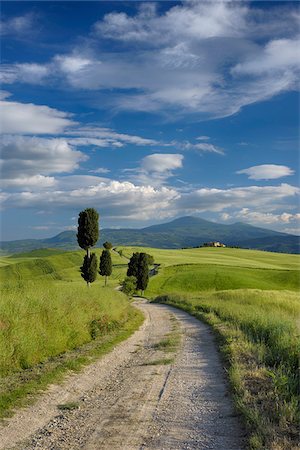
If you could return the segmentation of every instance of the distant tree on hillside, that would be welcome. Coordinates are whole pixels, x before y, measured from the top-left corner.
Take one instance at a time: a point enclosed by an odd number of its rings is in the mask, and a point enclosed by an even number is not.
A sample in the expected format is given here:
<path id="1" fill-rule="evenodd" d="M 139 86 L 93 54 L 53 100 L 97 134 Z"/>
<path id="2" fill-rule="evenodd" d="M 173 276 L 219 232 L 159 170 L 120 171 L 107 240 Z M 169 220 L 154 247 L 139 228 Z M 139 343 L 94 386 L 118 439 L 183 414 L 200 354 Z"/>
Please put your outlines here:
<path id="1" fill-rule="evenodd" d="M 86 254 L 81 270 L 83 278 L 86 280 L 88 286 L 90 287 L 90 283 L 94 281 L 89 281 L 89 279 L 94 277 L 87 275 L 93 273 L 96 255 L 94 255 L 93 259 L 90 253 L 90 248 L 94 246 L 97 242 L 99 237 L 99 215 L 97 211 L 93 208 L 87 208 L 79 213 L 78 222 L 77 240 L 80 247 L 86 250 Z M 84 267 L 84 273 L 82 271 Z M 96 276 L 97 274 L 97 268 L 96 270 Z"/>
<path id="2" fill-rule="evenodd" d="M 149 272 L 148 259 L 148 255 L 145 253 L 140 253 L 139 256 L 138 266 L 137 281 L 137 289 L 139 289 L 142 291 L 142 295 L 143 295 L 145 290 L 147 287 L 149 280 Z"/>
<path id="3" fill-rule="evenodd" d="M 98 264 L 97 257 L 95 253 L 92 253 L 92 254 L 84 256 L 83 264 L 80 268 L 82 278 L 86 281 L 88 285 L 89 285 L 95 281 L 97 277 L 97 272 Z"/>
<path id="4" fill-rule="evenodd" d="M 107 241 L 103 243 L 103 247 L 107 250 L 111 250 L 113 246 L 111 242 L 110 242 Z"/>
<path id="5" fill-rule="evenodd" d="M 138 272 L 139 258 L 140 254 L 139 252 L 135 252 L 130 259 L 128 265 L 127 276 L 133 276 L 137 278 L 138 276 Z"/>
<path id="6" fill-rule="evenodd" d="M 100 259 L 100 269 L 99 271 L 100 275 L 105 277 L 105 287 L 107 283 L 107 277 L 109 277 L 112 273 L 112 262 L 110 252 L 109 250 L 105 249 L 104 251 L 103 249 Z"/>

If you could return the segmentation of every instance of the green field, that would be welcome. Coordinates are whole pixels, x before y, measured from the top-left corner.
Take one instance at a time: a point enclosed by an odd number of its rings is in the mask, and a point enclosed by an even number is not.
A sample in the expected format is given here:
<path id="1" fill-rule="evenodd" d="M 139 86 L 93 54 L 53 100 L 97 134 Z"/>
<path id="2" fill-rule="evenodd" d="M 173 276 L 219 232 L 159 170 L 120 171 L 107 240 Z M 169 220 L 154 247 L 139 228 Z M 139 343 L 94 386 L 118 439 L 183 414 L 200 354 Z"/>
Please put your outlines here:
<path id="1" fill-rule="evenodd" d="M 298 400 L 299 388 L 298 365 L 299 349 L 299 320 L 300 314 L 299 291 L 300 283 L 299 256 L 238 249 L 220 249 L 216 248 L 177 250 L 162 250 L 145 248 L 138 250 L 153 254 L 156 263 L 160 265 L 157 275 L 151 278 L 146 295 L 154 300 L 172 305 L 185 310 L 210 324 L 215 331 L 230 379 L 236 406 L 245 418 L 249 432 L 249 445 L 250 449 L 283 450 L 296 448 L 298 436 L 299 409 Z M 139 248 L 123 248 L 123 254 L 128 256 Z"/>
<path id="2" fill-rule="evenodd" d="M 34 372 L 42 361 L 47 361 L 86 345 L 98 334 L 106 335 L 115 329 L 120 330 L 133 311 L 124 295 L 112 290 L 126 275 L 128 259 L 134 251 L 143 251 L 154 256 L 155 263 L 159 265 L 157 275 L 151 277 L 146 293 L 147 297 L 153 300 L 170 304 L 185 310 L 208 323 L 214 329 L 232 387 L 235 404 L 244 417 L 249 431 L 249 445 L 251 449 L 279 450 L 296 449 L 297 425 L 299 420 L 298 393 L 299 318 L 300 256 L 294 255 L 225 248 L 208 248 L 177 250 L 165 250 L 135 247 L 117 247 L 123 251 L 123 257 L 112 251 L 114 269 L 108 288 L 104 288 L 104 281 L 100 276 L 88 292 L 79 272 L 84 252 L 64 252 L 48 249 L 0 258 L 0 273 L 2 284 L 0 311 L 0 347 L 2 372 L 4 376 L 3 389 L 20 373 Z M 2 409 L 11 406 L 18 395 L 13 392 L 9 399 L 2 397 Z M 135 317 L 135 324 L 142 320 Z M 98 257 L 101 250 L 97 249 Z"/>
<path id="3" fill-rule="evenodd" d="M 141 314 L 133 308 L 125 295 L 113 289 L 122 277 L 125 270 L 124 260 L 117 254 L 112 254 L 114 269 L 108 287 L 104 287 L 104 279 L 100 276 L 89 290 L 80 275 L 79 269 L 85 252 L 64 252 L 53 250 L 37 250 L 29 253 L 0 258 L 1 295 L 0 309 L 0 417 L 7 414 L 10 409 L 19 404 L 30 394 L 56 380 L 65 370 L 76 369 L 96 355 L 109 350 L 116 342 L 127 337 L 138 327 L 142 320 Z"/>

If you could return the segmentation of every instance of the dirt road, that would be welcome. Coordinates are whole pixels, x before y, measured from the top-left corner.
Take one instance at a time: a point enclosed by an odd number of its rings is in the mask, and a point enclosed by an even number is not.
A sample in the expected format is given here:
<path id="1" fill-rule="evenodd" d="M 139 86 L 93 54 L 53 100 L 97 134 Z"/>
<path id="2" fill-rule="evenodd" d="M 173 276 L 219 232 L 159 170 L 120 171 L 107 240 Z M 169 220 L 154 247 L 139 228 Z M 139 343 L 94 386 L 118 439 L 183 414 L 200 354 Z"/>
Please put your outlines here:
<path id="1" fill-rule="evenodd" d="M 69 376 L 62 386 L 52 386 L 34 405 L 19 411 L 0 431 L 0 449 L 41 449 L 45 450 L 148 449 L 166 450 L 199 449 L 235 450 L 243 448 L 243 431 L 235 414 L 228 394 L 223 371 L 210 329 L 187 314 L 167 306 L 150 304 L 139 298 L 136 305 L 144 312 L 146 319 L 140 330 L 99 361 L 85 368 L 82 373 Z M 73 402 L 69 411 L 58 409 L 58 405 Z"/>

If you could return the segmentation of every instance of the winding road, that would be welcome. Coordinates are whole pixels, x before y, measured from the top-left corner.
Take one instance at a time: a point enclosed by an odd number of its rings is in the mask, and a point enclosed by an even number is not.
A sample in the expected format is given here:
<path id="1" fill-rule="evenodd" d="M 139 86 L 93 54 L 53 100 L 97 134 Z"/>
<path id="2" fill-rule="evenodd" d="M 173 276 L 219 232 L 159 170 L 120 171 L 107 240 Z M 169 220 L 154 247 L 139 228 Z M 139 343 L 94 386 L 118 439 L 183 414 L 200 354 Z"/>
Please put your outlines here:
<path id="1" fill-rule="evenodd" d="M 210 328 L 184 312 L 165 305 L 152 304 L 140 298 L 134 303 L 145 314 L 145 321 L 139 330 L 126 341 L 116 346 L 114 350 L 96 362 L 86 367 L 81 373 L 68 376 L 62 385 L 52 385 L 34 405 L 20 410 L 0 428 L 0 449 L 31 449 L 54 450 L 143 449 L 172 450 L 195 449 L 240 450 L 244 448 L 244 431 L 234 411 L 226 383 L 222 366 Z M 60 411 L 57 405 L 74 401 L 77 408 L 67 411 Z"/>

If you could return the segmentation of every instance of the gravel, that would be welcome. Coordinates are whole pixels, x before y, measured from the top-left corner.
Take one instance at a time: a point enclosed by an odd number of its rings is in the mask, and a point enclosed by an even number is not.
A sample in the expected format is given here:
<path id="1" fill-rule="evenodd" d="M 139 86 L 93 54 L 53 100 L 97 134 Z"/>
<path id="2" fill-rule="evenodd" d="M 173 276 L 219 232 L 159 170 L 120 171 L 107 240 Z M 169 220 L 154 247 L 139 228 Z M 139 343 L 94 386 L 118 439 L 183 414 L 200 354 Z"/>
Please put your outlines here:
<path id="1" fill-rule="evenodd" d="M 51 385 L 34 405 L 20 410 L 0 428 L 0 449 L 12 449 L 19 450 L 40 449 L 44 450 L 149 449 L 169 450 L 198 449 L 239 450 L 244 448 L 244 431 L 235 412 L 229 395 L 224 372 L 210 328 L 187 314 L 166 305 L 151 304 L 142 299 L 137 299 L 136 304 L 143 312 L 146 319 L 140 329 L 126 341 L 116 346 L 112 352 L 84 369 L 81 373 L 68 376 L 62 385 Z M 156 345 L 174 329 L 174 323 L 179 325 L 181 342 L 176 351 L 171 353 Z M 70 410 L 58 409 L 58 405 L 72 403 Z M 170 359 L 168 364 L 150 364 L 165 359 Z"/>

